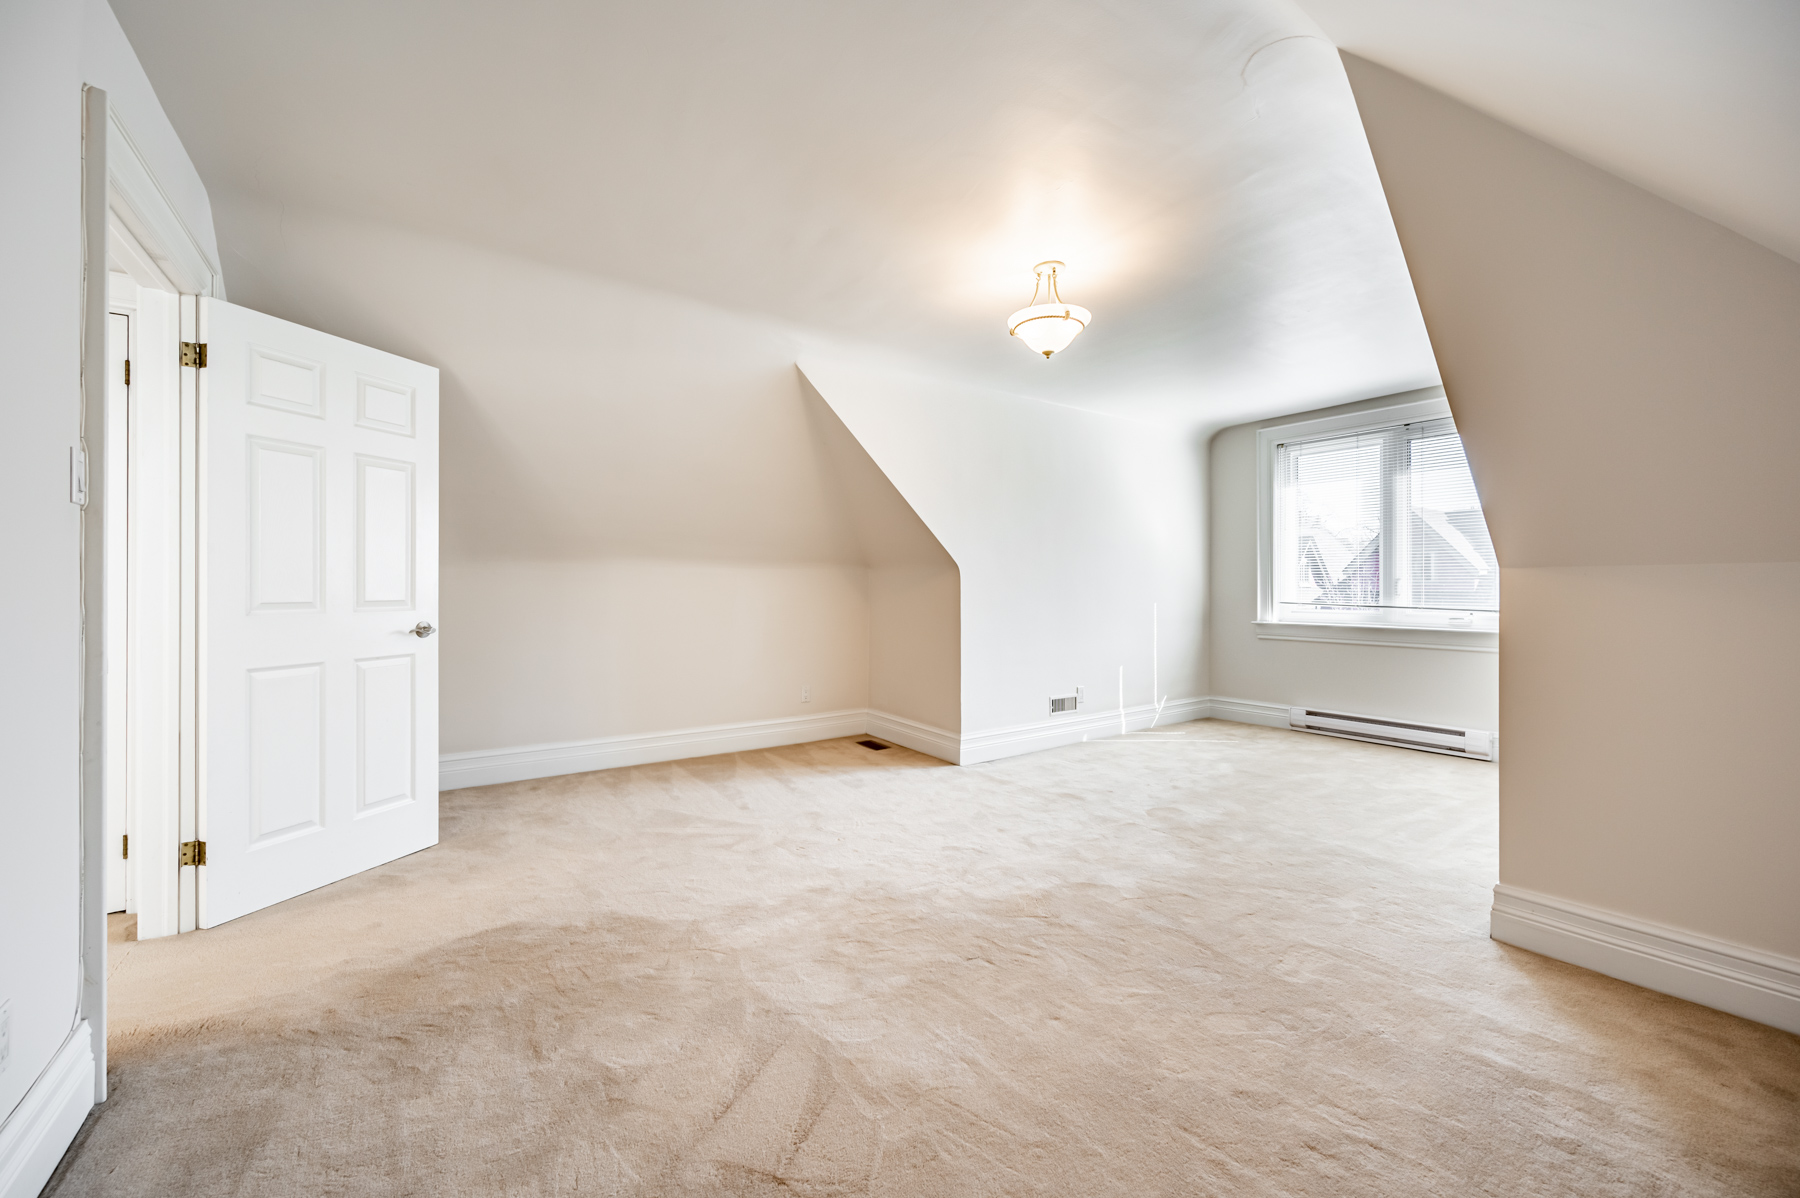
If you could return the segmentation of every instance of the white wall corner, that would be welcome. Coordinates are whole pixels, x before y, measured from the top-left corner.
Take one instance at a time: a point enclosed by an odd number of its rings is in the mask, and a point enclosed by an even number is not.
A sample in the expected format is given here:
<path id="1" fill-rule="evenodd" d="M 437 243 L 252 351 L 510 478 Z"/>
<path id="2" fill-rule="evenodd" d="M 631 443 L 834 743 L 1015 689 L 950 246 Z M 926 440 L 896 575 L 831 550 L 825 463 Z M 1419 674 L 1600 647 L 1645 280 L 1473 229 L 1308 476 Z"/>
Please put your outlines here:
<path id="1" fill-rule="evenodd" d="M 37 1198 L 94 1105 L 95 1085 L 91 1028 L 85 1020 L 78 1025 L 0 1129 L 0 1198 Z"/>
<path id="2" fill-rule="evenodd" d="M 1756 950 L 1501 883 L 1495 887 L 1490 934 L 1494 939 L 1628 982 L 1800 1035 L 1800 960 Z"/>
<path id="3" fill-rule="evenodd" d="M 960 764 L 961 739 L 958 734 L 941 728 L 878 710 L 869 710 L 864 732 L 953 764 Z"/>
<path id="4" fill-rule="evenodd" d="M 1290 728 L 1290 707 L 1286 704 L 1276 704 L 1235 698 L 1215 696 L 1204 701 L 1207 709 L 1205 715 L 1189 718 L 1206 718 L 1286 729 Z"/>

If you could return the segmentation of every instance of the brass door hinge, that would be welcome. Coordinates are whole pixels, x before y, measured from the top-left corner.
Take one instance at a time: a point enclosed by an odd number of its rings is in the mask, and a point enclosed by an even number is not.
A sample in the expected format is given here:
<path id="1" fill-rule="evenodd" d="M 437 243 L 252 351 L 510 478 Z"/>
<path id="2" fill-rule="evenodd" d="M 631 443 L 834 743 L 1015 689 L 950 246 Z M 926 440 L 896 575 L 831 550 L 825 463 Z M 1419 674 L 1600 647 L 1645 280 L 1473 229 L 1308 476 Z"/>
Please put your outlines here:
<path id="1" fill-rule="evenodd" d="M 206 842 L 198 840 L 182 842 L 180 850 L 180 866 L 202 866 L 206 864 Z"/>
<path id="2" fill-rule="evenodd" d="M 124 374 L 123 381 L 124 385 L 129 386 L 131 382 L 131 364 L 129 358 L 124 361 Z"/>
<path id="3" fill-rule="evenodd" d="M 207 343 L 184 342 L 181 345 L 181 356 L 180 365 L 186 367 L 205 368 L 207 364 Z"/>
<path id="4" fill-rule="evenodd" d="M 129 859 L 129 837 L 127 833 L 122 836 L 122 859 Z"/>

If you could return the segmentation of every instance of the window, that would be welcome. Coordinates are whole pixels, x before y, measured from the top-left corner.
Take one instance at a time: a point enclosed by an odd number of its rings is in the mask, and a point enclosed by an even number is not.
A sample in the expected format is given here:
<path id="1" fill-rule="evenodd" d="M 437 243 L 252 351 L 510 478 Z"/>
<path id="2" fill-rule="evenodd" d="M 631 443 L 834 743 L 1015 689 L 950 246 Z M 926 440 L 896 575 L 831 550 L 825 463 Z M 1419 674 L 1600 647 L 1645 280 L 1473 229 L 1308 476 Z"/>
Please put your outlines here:
<path id="1" fill-rule="evenodd" d="M 1342 625 L 1495 632 L 1499 601 L 1499 569 L 1462 444 L 1443 400 L 1438 398 L 1260 431 L 1265 499 L 1261 623 L 1270 624 Z"/>

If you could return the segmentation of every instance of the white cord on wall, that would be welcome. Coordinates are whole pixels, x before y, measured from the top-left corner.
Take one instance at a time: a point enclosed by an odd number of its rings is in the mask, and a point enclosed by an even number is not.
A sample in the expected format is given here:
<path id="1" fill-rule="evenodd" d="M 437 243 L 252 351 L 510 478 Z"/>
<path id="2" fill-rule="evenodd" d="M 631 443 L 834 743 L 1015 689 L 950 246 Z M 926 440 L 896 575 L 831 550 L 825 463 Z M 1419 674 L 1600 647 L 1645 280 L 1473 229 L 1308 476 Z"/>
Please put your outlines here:
<path id="1" fill-rule="evenodd" d="M 1156 707 L 1149 728 L 1155 729 L 1161 713 L 1167 701 L 1167 696 L 1160 693 L 1159 672 L 1159 623 L 1158 604 L 1152 604 L 1152 697 Z"/>

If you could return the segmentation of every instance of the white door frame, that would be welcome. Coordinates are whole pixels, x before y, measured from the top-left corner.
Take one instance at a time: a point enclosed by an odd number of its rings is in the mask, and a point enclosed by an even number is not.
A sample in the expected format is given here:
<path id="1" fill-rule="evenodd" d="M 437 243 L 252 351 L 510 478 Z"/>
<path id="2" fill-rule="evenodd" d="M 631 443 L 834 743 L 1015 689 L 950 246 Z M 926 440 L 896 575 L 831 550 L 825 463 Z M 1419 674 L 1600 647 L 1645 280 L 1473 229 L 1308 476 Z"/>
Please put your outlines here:
<path id="1" fill-rule="evenodd" d="M 161 335 L 169 354 L 169 376 L 177 390 L 173 430 L 175 460 L 169 464 L 177 487 L 178 523 L 173 546 L 165 542 L 157 552 L 179 552 L 172 612 L 162 605 L 147 613 L 160 635 L 176 647 L 176 678 L 158 675 L 153 682 L 156 696 L 175 698 L 175 728 L 157 722 L 170 714 L 165 705 L 152 717 L 153 698 L 144 697 L 142 727 L 153 727 L 164 754 L 173 746 L 174 762 L 157 755 L 158 786 L 143 788 L 159 801 L 132 804 L 135 823 L 143 827 L 145 854 L 134 873 L 140 939 L 195 930 L 197 869 L 178 866 L 180 843 L 196 839 L 198 700 L 198 554 L 199 370 L 178 365 L 179 342 L 204 343 L 204 332 L 196 326 L 197 297 L 225 298 L 222 273 L 170 200 L 116 112 L 110 112 L 107 127 L 107 170 L 109 211 L 172 286 L 178 298 L 172 326 Z M 171 442 L 158 437 L 157 449 L 166 454 Z"/>
<path id="2" fill-rule="evenodd" d="M 106 267 L 107 199 L 105 176 L 107 132 L 105 91 L 89 87 L 84 92 L 81 210 L 83 236 L 82 299 L 80 463 L 86 495 L 76 495 L 76 461 L 71 464 L 71 499 L 81 501 L 81 571 L 80 808 L 82 851 L 80 936 L 83 974 L 77 1032 L 84 1021 L 90 1036 L 95 1073 L 94 1102 L 106 1099 L 106 1060 L 105 747 L 106 740 L 104 666 L 106 620 L 104 606 L 105 417 L 106 413 L 108 274 Z"/>
<path id="3" fill-rule="evenodd" d="M 128 454 L 127 444 L 108 444 L 107 408 L 110 223 L 124 228 L 137 249 L 179 294 L 224 297 L 222 273 L 180 216 L 101 88 L 84 89 L 81 203 L 83 241 L 80 457 L 86 492 L 81 521 L 82 601 L 81 766 L 82 914 L 80 926 L 83 981 L 77 1027 L 85 1020 L 92 1041 L 95 1102 L 106 1099 L 106 864 L 107 860 L 106 787 L 126 782 L 108 769 L 107 667 L 111 656 L 128 652 L 109 633 L 109 606 L 127 602 L 126 580 L 107 576 L 106 507 L 109 456 Z M 144 906 L 158 902 L 156 872 L 142 867 L 135 871 L 141 920 Z M 151 866 L 151 845 L 145 844 L 140 866 Z M 189 436 L 183 435 L 182 457 L 187 460 Z M 183 379 L 182 397 L 191 392 L 191 382 Z M 192 693 L 183 688 L 183 707 Z"/>
<path id="4" fill-rule="evenodd" d="M 106 641 L 109 651 L 104 662 L 106 743 L 104 747 L 106 826 L 106 911 L 136 911 L 130 883 L 130 860 L 127 851 L 130 816 L 128 794 L 132 789 L 129 773 L 125 707 L 129 694 L 129 660 L 135 645 L 128 634 L 130 609 L 137 607 L 129 593 L 129 534 L 135 522 L 127 518 L 129 482 L 125 469 L 130 453 L 121 454 L 118 447 L 128 444 L 132 385 L 130 374 L 139 325 L 136 280 L 117 270 L 109 248 L 107 340 L 107 403 L 105 438 L 114 451 L 106 456 L 104 532 Z M 120 602 L 118 591 L 123 584 L 128 592 L 125 602 Z M 145 391 L 141 376 L 136 391 Z M 120 669 L 128 671 L 126 680 L 119 677 Z"/>
<path id="5" fill-rule="evenodd" d="M 146 162 L 117 112 L 107 112 L 106 158 L 107 200 L 110 211 L 117 216 L 172 286 L 168 289 L 181 294 L 225 298 L 224 281 L 218 267 L 179 214 Z"/>
<path id="6" fill-rule="evenodd" d="M 109 212 L 110 311 L 132 317 L 128 411 L 110 413 L 106 520 L 125 519 L 105 532 L 109 555 L 106 603 L 110 654 L 106 671 L 108 718 L 118 723 L 108 731 L 107 796 L 110 815 L 104 851 L 116 869 L 121 831 L 130 837 L 125 910 L 138 915 L 137 936 L 144 940 L 178 932 L 177 890 L 179 765 L 181 548 L 180 509 L 181 438 L 178 297 L 171 283 L 114 212 Z M 115 820 L 121 806 L 127 815 L 122 829 Z"/>
<path id="7" fill-rule="evenodd" d="M 193 870 L 179 867 L 180 843 L 191 839 L 195 790 L 196 516 L 193 491 L 197 458 L 196 370 L 179 366 L 179 343 L 204 340 L 191 326 L 196 296 L 223 296 L 220 271 L 169 200 L 117 112 L 107 109 L 105 120 L 107 266 L 131 275 L 139 284 L 133 365 L 133 416 L 124 439 L 107 447 L 108 480 L 127 485 L 126 517 L 127 577 L 106 580 L 102 608 L 127 610 L 102 619 L 126 633 L 124 645 L 106 644 L 103 653 L 117 654 L 104 677 L 127 682 L 125 699 L 105 705 L 125 718 L 125 760 L 108 764 L 102 789 L 124 787 L 132 847 L 128 909 L 136 912 L 139 939 L 164 936 L 194 929 Z M 102 852 L 115 852 L 115 841 L 106 833 Z"/>

